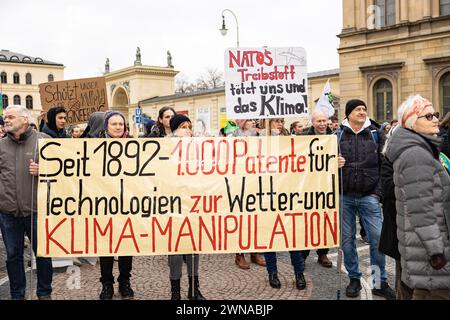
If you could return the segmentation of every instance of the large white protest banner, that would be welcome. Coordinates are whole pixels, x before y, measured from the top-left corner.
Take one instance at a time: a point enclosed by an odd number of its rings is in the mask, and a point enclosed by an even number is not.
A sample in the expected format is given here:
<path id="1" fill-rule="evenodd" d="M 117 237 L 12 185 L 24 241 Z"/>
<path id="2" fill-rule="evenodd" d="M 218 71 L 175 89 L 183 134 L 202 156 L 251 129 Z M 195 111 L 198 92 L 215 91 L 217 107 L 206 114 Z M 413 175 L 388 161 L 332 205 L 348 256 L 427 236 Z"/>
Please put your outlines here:
<path id="1" fill-rule="evenodd" d="M 225 87 L 227 114 L 228 119 L 256 119 L 286 117 L 299 117 L 308 115 L 307 90 L 307 67 L 306 52 L 302 47 L 268 48 L 230 48 L 225 51 Z"/>

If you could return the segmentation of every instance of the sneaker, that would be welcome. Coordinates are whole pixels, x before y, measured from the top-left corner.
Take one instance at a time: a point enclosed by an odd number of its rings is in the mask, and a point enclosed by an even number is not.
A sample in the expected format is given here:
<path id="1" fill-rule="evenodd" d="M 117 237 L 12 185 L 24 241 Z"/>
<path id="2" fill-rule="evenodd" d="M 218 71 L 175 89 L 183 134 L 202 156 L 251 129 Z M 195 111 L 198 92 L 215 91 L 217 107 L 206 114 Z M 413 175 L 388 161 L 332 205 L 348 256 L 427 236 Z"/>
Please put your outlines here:
<path id="1" fill-rule="evenodd" d="M 81 267 L 82 265 L 82 263 L 80 259 L 78 258 L 73 258 L 73 264 L 76 266 Z"/>
<path id="2" fill-rule="evenodd" d="M 46 295 L 42 296 L 38 296 L 38 300 L 52 300 L 52 299 L 51 295 Z"/>
<path id="3" fill-rule="evenodd" d="M 114 288 L 112 284 L 103 284 L 102 290 L 100 294 L 100 300 L 110 300 L 113 298 L 114 292 Z"/>
<path id="4" fill-rule="evenodd" d="M 361 285 L 360 280 L 355 278 L 351 278 L 353 279 L 350 279 L 350 284 L 347 286 L 346 291 L 346 296 L 349 297 L 353 298 L 358 297 L 362 288 Z"/>
<path id="5" fill-rule="evenodd" d="M 384 282 L 382 283 L 381 284 L 381 288 L 377 289 L 376 288 L 372 289 L 372 294 L 375 295 L 383 297 L 387 300 L 396 300 L 396 295 L 394 291 L 389 287 L 388 283 Z"/>
<path id="6" fill-rule="evenodd" d="M 119 284 L 119 292 L 124 299 L 130 299 L 134 297 L 134 292 L 132 288 L 131 287 L 130 282 L 129 280 Z"/>

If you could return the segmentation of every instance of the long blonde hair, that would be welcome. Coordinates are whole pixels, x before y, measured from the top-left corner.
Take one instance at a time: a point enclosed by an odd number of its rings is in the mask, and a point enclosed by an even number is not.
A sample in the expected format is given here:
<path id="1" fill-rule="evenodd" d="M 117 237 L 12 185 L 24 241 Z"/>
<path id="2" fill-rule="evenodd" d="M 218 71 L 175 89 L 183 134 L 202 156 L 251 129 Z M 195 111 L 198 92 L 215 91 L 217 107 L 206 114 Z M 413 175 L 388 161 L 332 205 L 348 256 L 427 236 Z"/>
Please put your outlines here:
<path id="1" fill-rule="evenodd" d="M 282 136 L 288 136 L 290 135 L 288 130 L 284 127 L 284 119 L 282 118 L 273 118 L 269 119 L 269 128 L 267 129 L 271 130 L 271 123 L 277 119 L 282 119 L 283 121 L 283 123 L 280 134 Z M 262 129 L 266 129 L 265 127 L 265 123 L 266 123 L 265 119 L 261 119 L 260 122 L 260 128 Z"/>

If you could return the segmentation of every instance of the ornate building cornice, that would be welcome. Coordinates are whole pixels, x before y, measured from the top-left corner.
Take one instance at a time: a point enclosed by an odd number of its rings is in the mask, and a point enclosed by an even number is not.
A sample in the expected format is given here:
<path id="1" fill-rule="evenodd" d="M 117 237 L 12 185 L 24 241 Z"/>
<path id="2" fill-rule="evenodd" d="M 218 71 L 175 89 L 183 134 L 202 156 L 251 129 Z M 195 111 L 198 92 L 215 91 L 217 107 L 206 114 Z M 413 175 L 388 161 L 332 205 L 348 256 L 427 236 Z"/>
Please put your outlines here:
<path id="1" fill-rule="evenodd" d="M 160 76 L 175 77 L 179 72 L 169 68 L 158 67 L 150 66 L 131 66 L 133 67 L 128 67 L 124 69 L 113 71 L 105 75 L 106 81 L 110 81 L 125 77 L 126 76 L 130 76 L 138 74 L 143 75 L 156 76 Z"/>

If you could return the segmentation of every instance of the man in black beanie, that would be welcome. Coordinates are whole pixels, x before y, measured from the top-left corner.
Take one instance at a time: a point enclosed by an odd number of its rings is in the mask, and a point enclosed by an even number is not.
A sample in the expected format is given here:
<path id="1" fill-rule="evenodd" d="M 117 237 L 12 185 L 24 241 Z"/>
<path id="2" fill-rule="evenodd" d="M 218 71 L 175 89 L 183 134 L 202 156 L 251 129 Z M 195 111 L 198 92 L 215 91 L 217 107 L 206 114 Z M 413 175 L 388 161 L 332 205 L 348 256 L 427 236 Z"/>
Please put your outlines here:
<path id="1" fill-rule="evenodd" d="M 357 99 L 352 99 L 347 102 L 345 109 L 345 113 L 347 120 L 349 116 L 354 109 L 360 106 L 364 106 L 366 109 L 367 112 L 367 107 L 364 101 Z"/>
<path id="2" fill-rule="evenodd" d="M 356 229 L 356 215 L 359 214 L 360 219 L 367 233 L 370 249 L 370 264 L 375 272 L 373 276 L 374 282 L 374 288 L 372 294 L 384 297 L 389 300 L 395 300 L 395 293 L 389 286 L 387 282 L 387 274 L 385 268 L 385 257 L 378 249 L 382 223 L 382 215 L 380 201 L 382 194 L 380 182 L 380 171 L 382 143 L 382 137 L 367 115 L 367 107 L 364 101 L 358 99 L 354 99 L 347 102 L 345 109 L 345 118 L 337 132 L 340 153 L 345 159 L 345 165 L 342 169 L 343 191 L 342 225 L 342 248 L 344 255 L 344 264 L 351 282 L 346 289 L 346 296 L 351 297 L 358 297 L 362 288 L 360 281 L 362 275 L 359 268 L 355 237 Z"/>

